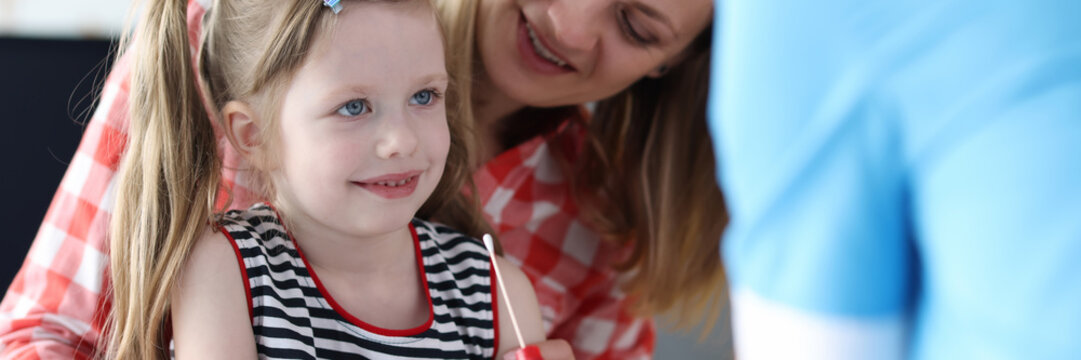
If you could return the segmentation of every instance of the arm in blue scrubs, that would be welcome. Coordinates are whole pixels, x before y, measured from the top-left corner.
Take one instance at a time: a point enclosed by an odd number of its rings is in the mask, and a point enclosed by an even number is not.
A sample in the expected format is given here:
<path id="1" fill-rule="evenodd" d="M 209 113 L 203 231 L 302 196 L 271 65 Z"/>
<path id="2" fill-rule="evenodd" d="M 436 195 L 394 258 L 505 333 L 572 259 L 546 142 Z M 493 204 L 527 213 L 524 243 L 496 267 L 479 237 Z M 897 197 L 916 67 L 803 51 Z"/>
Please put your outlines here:
<path id="1" fill-rule="evenodd" d="M 1075 359 L 1081 355 L 1081 0 L 801 1 L 717 0 L 710 114 L 720 179 L 732 217 L 721 249 L 730 277 L 737 355 L 742 359 Z"/>

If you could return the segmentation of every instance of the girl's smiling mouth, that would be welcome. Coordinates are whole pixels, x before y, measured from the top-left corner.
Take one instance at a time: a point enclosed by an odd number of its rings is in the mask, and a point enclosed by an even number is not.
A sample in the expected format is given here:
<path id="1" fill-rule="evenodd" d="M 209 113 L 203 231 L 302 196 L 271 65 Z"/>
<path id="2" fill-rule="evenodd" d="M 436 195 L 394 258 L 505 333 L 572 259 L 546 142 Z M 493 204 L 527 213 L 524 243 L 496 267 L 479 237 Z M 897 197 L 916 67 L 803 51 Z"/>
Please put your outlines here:
<path id="1" fill-rule="evenodd" d="M 351 183 L 377 195 L 389 199 L 396 199 L 410 196 L 416 189 L 419 177 L 424 171 L 411 171 L 407 172 L 388 174 L 357 181 L 352 181 Z"/>

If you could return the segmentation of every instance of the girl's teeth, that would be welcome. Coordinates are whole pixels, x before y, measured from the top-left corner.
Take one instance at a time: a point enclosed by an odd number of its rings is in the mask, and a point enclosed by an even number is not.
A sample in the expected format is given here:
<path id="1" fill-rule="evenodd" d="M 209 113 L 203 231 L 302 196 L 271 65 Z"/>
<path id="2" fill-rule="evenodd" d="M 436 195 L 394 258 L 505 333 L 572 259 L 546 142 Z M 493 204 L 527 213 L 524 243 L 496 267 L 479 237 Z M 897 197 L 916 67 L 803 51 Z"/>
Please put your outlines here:
<path id="1" fill-rule="evenodd" d="M 382 181 L 376 183 L 377 185 L 384 186 L 394 187 L 401 186 L 411 181 L 412 179 L 411 177 L 396 182 Z"/>

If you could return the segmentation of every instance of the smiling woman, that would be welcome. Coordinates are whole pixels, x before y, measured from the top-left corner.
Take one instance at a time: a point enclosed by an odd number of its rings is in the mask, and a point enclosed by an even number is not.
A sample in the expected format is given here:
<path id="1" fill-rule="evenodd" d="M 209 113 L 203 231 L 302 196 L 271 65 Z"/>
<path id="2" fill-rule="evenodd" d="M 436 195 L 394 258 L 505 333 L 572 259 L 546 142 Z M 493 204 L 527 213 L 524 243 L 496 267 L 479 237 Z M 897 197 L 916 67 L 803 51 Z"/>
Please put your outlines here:
<path id="1" fill-rule="evenodd" d="M 522 1 L 496 0 L 480 2 L 477 26 L 477 51 L 484 66 L 481 75 L 509 99 L 521 105 L 540 107 L 562 106 L 603 99 L 623 90 L 644 76 L 658 77 L 660 66 L 678 64 L 682 53 L 711 20 L 711 0 L 690 0 L 674 2 L 659 0 L 617 1 L 605 0 L 571 1 Z"/>
<path id="2" fill-rule="evenodd" d="M 525 195 L 535 190 L 515 191 L 508 202 L 500 192 L 480 192 L 489 220 L 499 229 L 510 260 L 519 262 L 535 281 L 552 337 L 568 339 L 580 358 L 604 357 L 631 358 L 650 352 L 654 330 L 642 317 L 677 308 L 685 324 L 711 324 L 725 304 L 725 282 L 717 248 L 727 219 L 723 197 L 714 180 L 714 159 L 705 121 L 705 105 L 709 74 L 712 1 L 705 0 L 680 1 L 552 0 L 493 0 L 440 3 L 450 27 L 450 47 L 458 52 L 448 60 L 455 77 L 475 79 L 471 90 L 482 158 L 497 164 L 507 154 L 539 140 L 545 147 L 514 155 L 528 158 L 535 155 L 543 166 L 527 165 L 511 169 L 527 174 L 518 190 L 530 186 L 544 194 L 552 194 L 551 181 L 555 177 L 566 192 L 546 198 Z M 539 256 L 537 233 L 567 234 L 544 244 L 585 266 L 567 268 L 558 255 Z M 595 113 L 579 117 L 581 103 L 596 101 Z M 550 204 L 561 209 L 556 215 L 539 211 Z M 480 172 L 476 178 L 497 177 L 508 169 L 492 173 Z M 583 282 L 580 272 L 601 274 Z M 554 228 L 533 231 L 540 223 Z M 585 309 L 577 308 L 584 304 L 605 304 Z M 580 224 L 591 232 L 573 231 Z M 562 216 L 574 218 L 569 224 Z"/>

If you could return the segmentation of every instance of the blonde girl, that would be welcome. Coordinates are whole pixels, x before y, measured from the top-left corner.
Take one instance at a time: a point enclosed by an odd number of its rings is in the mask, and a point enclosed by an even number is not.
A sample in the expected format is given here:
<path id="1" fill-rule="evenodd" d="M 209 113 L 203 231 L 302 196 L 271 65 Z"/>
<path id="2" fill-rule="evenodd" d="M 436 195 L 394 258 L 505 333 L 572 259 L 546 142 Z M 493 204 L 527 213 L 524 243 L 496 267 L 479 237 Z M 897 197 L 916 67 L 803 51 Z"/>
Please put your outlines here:
<path id="1" fill-rule="evenodd" d="M 445 106 L 444 94 L 455 91 L 445 69 L 441 30 L 428 1 L 345 1 L 333 10 L 314 0 L 279 1 L 219 0 L 206 16 L 197 58 L 199 77 L 191 70 L 184 0 L 150 1 L 135 37 L 130 140 L 121 165 L 111 242 L 113 302 L 108 358 L 166 359 L 172 346 L 176 358 L 491 358 L 516 347 L 505 305 L 496 305 L 492 269 L 499 266 L 519 320 L 521 338 L 528 342 L 543 340 L 539 311 L 528 279 L 515 267 L 501 261 L 492 265 L 479 242 L 444 226 L 413 218 L 423 206 L 439 212 L 468 180 L 467 150 L 461 144 L 467 125 L 458 113 L 465 106 Z M 233 149 L 247 160 L 266 202 L 213 217 L 219 197 L 221 167 L 211 118 L 215 119 Z"/>
<path id="2" fill-rule="evenodd" d="M 707 323 L 723 308 L 725 290 L 719 255 L 715 252 L 726 220 L 723 198 L 713 179 L 714 164 L 704 117 L 708 71 L 711 0 L 435 0 L 446 24 L 448 73 L 468 92 L 447 91 L 448 121 L 471 119 L 476 138 L 452 136 L 453 146 L 476 147 L 470 168 L 447 166 L 475 179 L 479 205 L 504 247 L 505 258 L 521 267 L 535 287 L 548 339 L 542 350 L 547 358 L 572 355 L 579 359 L 638 359 L 652 357 L 655 334 L 650 316 L 671 309 L 681 309 L 688 324 Z M 102 333 L 101 309 L 112 301 L 104 290 L 111 282 L 105 265 L 110 259 L 103 222 L 110 217 L 112 184 L 127 125 L 126 102 L 141 102 L 145 96 L 129 97 L 130 63 L 125 55 L 114 68 L 97 111 L 61 187 L 32 248 L 56 250 L 30 257 L 0 305 L 0 354 L 90 354 Z M 261 186 L 241 169 L 250 167 L 245 157 L 226 144 L 219 144 L 224 187 L 229 189 L 233 208 L 245 208 L 260 200 Z M 436 210 L 426 205 L 418 215 L 432 216 L 476 237 L 485 231 L 468 217 L 472 203 L 434 194 L 431 198 L 449 200 Z M 189 33 L 198 35 L 204 26 L 202 11 L 214 12 L 216 4 L 208 0 L 189 0 Z M 591 102 L 596 105 L 591 114 L 581 105 Z M 82 259 L 77 267 L 61 259 Z"/>

